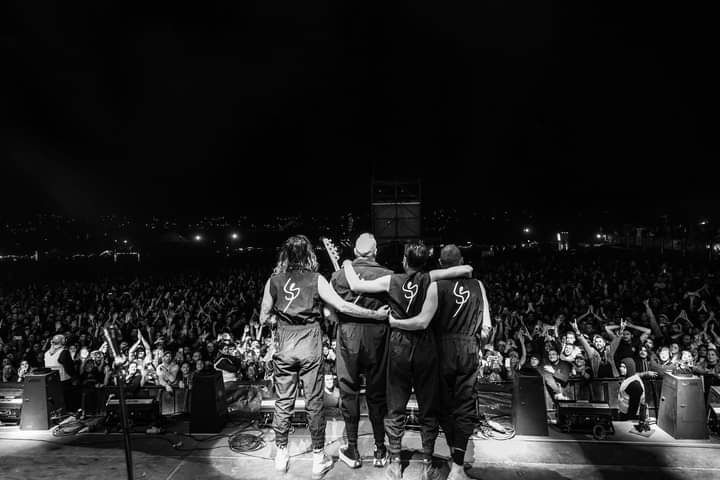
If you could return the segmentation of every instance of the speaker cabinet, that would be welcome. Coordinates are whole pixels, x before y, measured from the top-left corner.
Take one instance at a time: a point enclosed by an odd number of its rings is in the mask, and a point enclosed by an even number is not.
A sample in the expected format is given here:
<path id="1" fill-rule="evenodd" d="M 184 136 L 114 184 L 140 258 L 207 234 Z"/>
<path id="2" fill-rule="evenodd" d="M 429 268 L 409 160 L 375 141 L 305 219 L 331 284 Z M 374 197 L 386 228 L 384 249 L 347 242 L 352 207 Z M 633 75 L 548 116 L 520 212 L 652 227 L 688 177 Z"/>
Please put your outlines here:
<path id="1" fill-rule="evenodd" d="M 701 378 L 696 376 L 678 376 L 671 374 L 666 374 L 663 379 L 662 390 L 658 412 L 657 426 L 676 439 L 707 439 L 706 418 L 706 412 L 704 400 L 704 393 Z"/>
<path id="2" fill-rule="evenodd" d="M 191 410 L 190 433 L 219 433 L 225 425 L 227 414 L 227 407 L 225 401 L 225 392 L 222 374 L 220 371 L 213 370 L 207 371 L 204 370 L 199 372 L 194 376 L 191 397 Z"/>
<path id="3" fill-rule="evenodd" d="M 46 373 L 34 373 L 26 376 L 23 389 L 23 398 L 20 425 L 20 430 L 47 430 L 53 426 L 52 417 L 57 416 L 65 409 L 64 392 L 60 382 L 59 371 L 53 371 Z"/>
<path id="4" fill-rule="evenodd" d="M 410 203 L 397 203 L 385 204 L 377 203 L 372 205 L 373 219 L 373 232 L 377 239 L 384 240 L 389 240 L 411 238 L 417 238 L 421 236 L 420 205 L 419 201 Z"/>
<path id="5" fill-rule="evenodd" d="M 515 377 L 513 388 L 512 416 L 516 435 L 548 436 L 547 413 L 544 392 L 544 382 L 541 376 L 531 376 L 519 375 Z"/>

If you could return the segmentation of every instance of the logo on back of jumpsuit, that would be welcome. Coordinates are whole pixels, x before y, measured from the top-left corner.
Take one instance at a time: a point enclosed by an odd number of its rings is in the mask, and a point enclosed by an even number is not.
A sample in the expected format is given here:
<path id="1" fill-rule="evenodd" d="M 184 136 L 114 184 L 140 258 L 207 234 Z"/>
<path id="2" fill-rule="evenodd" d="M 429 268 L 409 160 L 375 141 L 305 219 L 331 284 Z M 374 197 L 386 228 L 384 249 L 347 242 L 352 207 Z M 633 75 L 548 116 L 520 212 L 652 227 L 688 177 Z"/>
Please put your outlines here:
<path id="1" fill-rule="evenodd" d="M 294 282 L 290 283 L 291 279 L 288 279 L 283 288 L 283 289 L 286 294 L 285 299 L 288 303 L 282 312 L 285 313 L 293 301 L 299 296 L 300 292 L 300 288 L 296 286 Z"/>
<path id="2" fill-rule="evenodd" d="M 455 302 L 459 305 L 453 317 L 454 318 L 456 317 L 460 310 L 463 306 L 469 299 L 470 293 L 467 289 L 466 291 L 463 286 L 459 286 L 459 282 L 456 282 L 454 286 L 453 293 L 456 298 Z"/>
<path id="3" fill-rule="evenodd" d="M 405 312 L 409 312 L 409 309 L 418 291 L 418 285 L 411 282 L 413 281 L 409 281 L 403 285 L 402 289 L 404 293 L 404 298 L 409 300 L 408 305 Z"/>

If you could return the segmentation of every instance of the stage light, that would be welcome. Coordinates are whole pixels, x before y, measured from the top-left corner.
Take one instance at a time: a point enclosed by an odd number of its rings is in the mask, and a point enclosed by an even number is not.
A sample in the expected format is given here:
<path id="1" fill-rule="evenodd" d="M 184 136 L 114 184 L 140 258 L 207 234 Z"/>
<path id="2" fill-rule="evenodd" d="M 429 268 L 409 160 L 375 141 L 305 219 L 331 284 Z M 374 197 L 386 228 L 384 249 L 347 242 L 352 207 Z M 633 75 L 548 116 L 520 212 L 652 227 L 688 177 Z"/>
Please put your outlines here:
<path id="1" fill-rule="evenodd" d="M 199 242 L 200 241 L 202 240 L 202 236 L 198 234 L 197 233 L 194 237 L 194 240 Z"/>
<path id="2" fill-rule="evenodd" d="M 236 233 L 232 233 L 231 236 L 231 237 L 233 240 L 237 240 L 239 237 L 240 236 Z"/>

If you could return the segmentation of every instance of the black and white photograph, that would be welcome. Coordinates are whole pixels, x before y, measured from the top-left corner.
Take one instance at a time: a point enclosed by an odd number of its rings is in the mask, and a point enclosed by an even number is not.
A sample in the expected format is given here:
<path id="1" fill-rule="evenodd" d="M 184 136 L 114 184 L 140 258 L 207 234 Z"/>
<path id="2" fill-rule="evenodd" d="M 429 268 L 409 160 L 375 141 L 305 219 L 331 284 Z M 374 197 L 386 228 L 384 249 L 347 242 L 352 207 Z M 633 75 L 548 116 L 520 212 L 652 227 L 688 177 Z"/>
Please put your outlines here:
<path id="1" fill-rule="evenodd" d="M 519 2 L 340 2 L 35 2 L 8 0 L 0 13 L 0 379 L 0 480 L 519 480 L 720 479 L 720 181 L 718 177 L 716 35 L 709 3 Z"/>

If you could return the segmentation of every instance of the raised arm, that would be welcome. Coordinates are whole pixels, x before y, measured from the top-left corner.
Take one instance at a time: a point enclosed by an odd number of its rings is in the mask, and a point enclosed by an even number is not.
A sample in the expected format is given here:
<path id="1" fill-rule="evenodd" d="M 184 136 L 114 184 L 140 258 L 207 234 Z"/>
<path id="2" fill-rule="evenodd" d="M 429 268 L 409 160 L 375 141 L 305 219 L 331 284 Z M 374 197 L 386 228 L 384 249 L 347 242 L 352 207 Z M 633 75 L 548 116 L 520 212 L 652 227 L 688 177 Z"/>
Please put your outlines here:
<path id="1" fill-rule="evenodd" d="M 635 329 L 636 330 L 641 332 L 640 341 L 641 343 L 645 341 L 651 333 L 651 329 L 649 328 L 635 325 L 628 321 L 626 323 L 626 327 Z"/>
<path id="2" fill-rule="evenodd" d="M 432 282 L 428 288 L 425 300 L 421 312 L 416 316 L 405 319 L 395 319 L 390 314 L 389 319 L 390 326 L 404 330 L 423 330 L 427 328 L 435 314 L 437 309 L 438 300 L 437 299 L 437 282 Z"/>
<path id="3" fill-rule="evenodd" d="M 461 265 L 459 266 L 455 266 L 442 269 L 433 270 L 429 272 L 430 278 L 432 282 L 439 280 L 458 278 L 462 277 L 469 278 L 471 277 L 473 271 L 473 267 L 466 265 Z"/>
<path id="4" fill-rule="evenodd" d="M 580 342 L 583 347 L 589 358 L 591 358 L 595 352 L 593 348 L 581 333 L 577 325 L 577 318 L 571 324 L 574 331 L 576 335 L 576 337 Z"/>
<path id="5" fill-rule="evenodd" d="M 377 293 L 389 291 L 391 275 L 387 275 L 373 280 L 361 280 L 353 268 L 351 260 L 345 260 L 343 263 L 343 267 L 350 289 L 356 293 Z"/>
<path id="6" fill-rule="evenodd" d="M 521 356 L 518 363 L 517 369 L 520 370 L 524 365 L 527 359 L 527 350 L 524 342 L 523 335 L 520 331 L 518 331 L 517 338 L 521 348 Z"/>
<path id="7" fill-rule="evenodd" d="M 647 316 L 648 316 L 652 333 L 658 338 L 662 338 L 663 336 L 662 332 L 660 328 L 654 313 L 649 305 L 649 299 L 643 302 L 645 306 Z"/>
<path id="8" fill-rule="evenodd" d="M 606 332 L 607 332 L 611 339 L 613 339 L 617 336 L 615 332 L 621 326 L 617 325 L 606 325 L 604 328 Z"/>
<path id="9" fill-rule="evenodd" d="M 382 321 L 386 319 L 389 312 L 389 307 L 384 306 L 377 310 L 372 310 L 361 307 L 342 299 L 335 291 L 328 281 L 322 275 L 318 275 L 318 292 L 322 300 L 341 313 L 355 317 Z"/>

